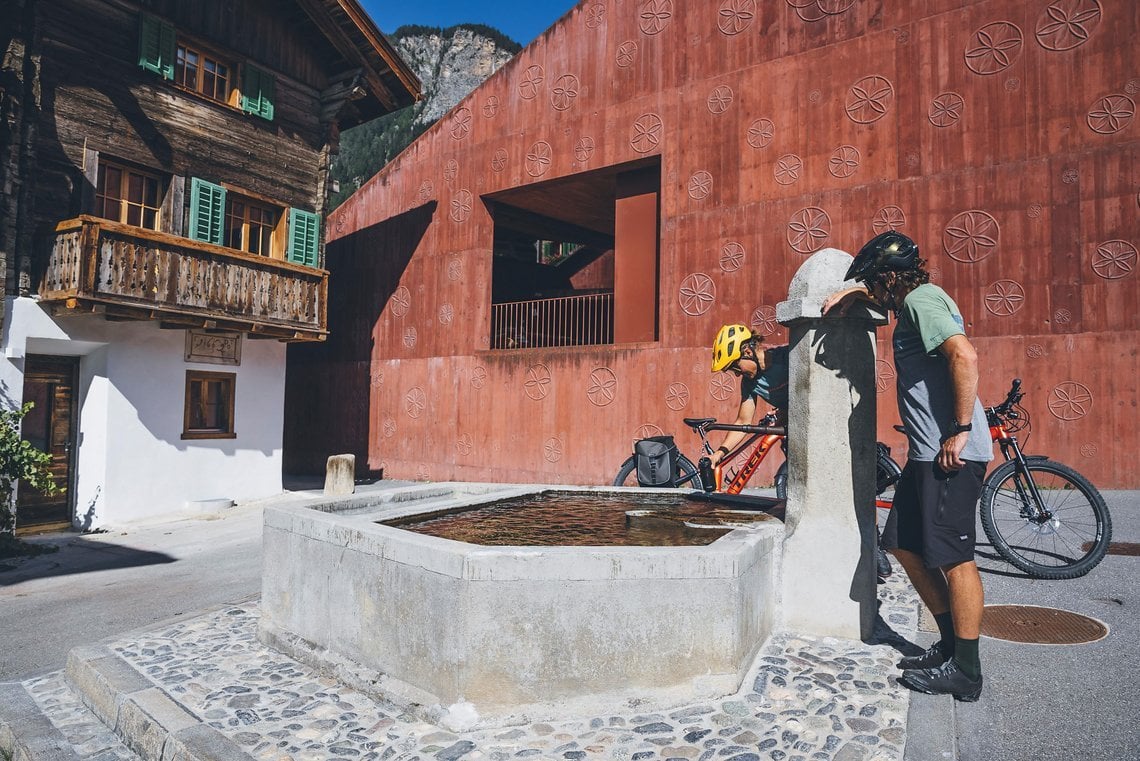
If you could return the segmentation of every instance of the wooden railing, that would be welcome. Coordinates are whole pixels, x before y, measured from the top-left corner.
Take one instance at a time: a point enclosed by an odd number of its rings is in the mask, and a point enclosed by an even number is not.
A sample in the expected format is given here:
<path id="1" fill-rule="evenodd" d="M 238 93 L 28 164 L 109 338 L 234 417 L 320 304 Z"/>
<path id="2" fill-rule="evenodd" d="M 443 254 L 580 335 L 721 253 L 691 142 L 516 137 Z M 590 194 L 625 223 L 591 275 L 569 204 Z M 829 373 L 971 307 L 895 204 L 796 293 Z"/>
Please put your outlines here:
<path id="1" fill-rule="evenodd" d="M 289 340 L 323 340 L 327 334 L 327 271 L 260 256 L 84 215 L 58 224 L 40 291 L 41 301 L 74 309 L 96 309 L 119 317 L 160 320 L 176 324 L 238 330 Z"/>
<path id="2" fill-rule="evenodd" d="M 562 346 L 581 346 L 613 343 L 613 292 L 492 304 L 490 349 L 536 348 Z"/>

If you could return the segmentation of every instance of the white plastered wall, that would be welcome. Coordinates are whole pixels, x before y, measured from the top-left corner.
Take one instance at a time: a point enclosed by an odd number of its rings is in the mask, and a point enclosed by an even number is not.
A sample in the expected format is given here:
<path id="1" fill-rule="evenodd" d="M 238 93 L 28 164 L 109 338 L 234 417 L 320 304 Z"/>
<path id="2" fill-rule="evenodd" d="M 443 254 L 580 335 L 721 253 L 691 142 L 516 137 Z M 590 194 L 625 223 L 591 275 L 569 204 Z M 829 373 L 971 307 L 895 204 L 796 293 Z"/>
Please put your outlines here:
<path id="1" fill-rule="evenodd" d="M 185 362 L 185 331 L 160 329 L 156 322 L 108 322 L 95 314 L 53 319 L 32 298 L 8 298 L 4 315 L 3 356 L 0 360 L 0 390 L 4 402 L 18 405 L 22 400 L 24 358 L 28 354 L 80 356 L 79 380 L 75 401 L 78 412 L 78 449 L 76 459 L 75 520 L 81 528 L 95 528 L 163 517 L 187 510 L 187 502 L 227 498 L 242 502 L 281 492 L 285 345 L 277 341 L 242 339 L 241 364 L 237 366 Z M 186 370 L 192 369 L 236 374 L 235 439 L 182 440 Z"/>

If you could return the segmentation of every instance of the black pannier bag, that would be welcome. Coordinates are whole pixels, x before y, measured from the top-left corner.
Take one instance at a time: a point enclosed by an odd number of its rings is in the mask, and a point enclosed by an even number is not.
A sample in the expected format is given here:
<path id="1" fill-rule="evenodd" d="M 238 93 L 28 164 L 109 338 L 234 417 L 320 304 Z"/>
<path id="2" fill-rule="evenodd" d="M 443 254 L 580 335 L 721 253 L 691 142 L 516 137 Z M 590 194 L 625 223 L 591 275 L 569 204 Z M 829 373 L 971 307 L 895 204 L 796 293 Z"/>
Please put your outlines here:
<path id="1" fill-rule="evenodd" d="M 634 450 L 636 461 L 636 474 L 639 487 L 674 487 L 676 480 L 678 451 L 672 436 L 659 436 L 639 440 L 635 443 Z"/>

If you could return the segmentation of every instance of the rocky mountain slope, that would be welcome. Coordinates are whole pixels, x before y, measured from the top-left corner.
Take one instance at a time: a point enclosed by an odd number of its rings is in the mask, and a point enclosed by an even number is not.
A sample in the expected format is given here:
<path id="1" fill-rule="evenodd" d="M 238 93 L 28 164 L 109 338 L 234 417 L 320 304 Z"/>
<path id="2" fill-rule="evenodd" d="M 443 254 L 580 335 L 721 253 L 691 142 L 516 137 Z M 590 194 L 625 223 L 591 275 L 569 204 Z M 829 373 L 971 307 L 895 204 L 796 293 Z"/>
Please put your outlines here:
<path id="1" fill-rule="evenodd" d="M 445 29 L 419 26 L 402 26 L 390 36 L 400 53 L 420 79 L 423 86 L 423 99 L 414 105 L 346 131 L 341 135 L 340 152 L 331 168 L 331 178 L 339 184 L 339 190 L 331 195 L 331 209 L 337 206 L 465 96 L 508 61 L 520 49 L 519 45 L 496 30 L 483 25 L 465 24 Z"/>

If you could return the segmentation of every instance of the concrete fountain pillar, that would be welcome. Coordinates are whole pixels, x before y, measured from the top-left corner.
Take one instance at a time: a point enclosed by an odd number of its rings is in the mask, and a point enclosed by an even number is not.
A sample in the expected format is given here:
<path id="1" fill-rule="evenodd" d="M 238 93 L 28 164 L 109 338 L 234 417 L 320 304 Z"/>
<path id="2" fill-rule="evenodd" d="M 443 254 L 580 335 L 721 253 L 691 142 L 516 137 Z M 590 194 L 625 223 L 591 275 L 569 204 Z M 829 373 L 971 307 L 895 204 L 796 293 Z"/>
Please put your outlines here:
<path id="1" fill-rule="evenodd" d="M 837 249 L 823 249 L 804 262 L 790 283 L 788 300 L 777 305 L 777 319 L 790 330 L 790 392 L 788 418 L 788 492 L 782 577 L 782 625 L 791 630 L 822 636 L 864 640 L 871 635 L 876 615 L 875 549 L 877 540 L 875 507 L 876 376 L 875 327 L 886 322 L 885 313 L 866 305 L 855 306 L 845 316 L 821 315 L 825 298 L 849 284 L 842 280 L 853 258 Z"/>

